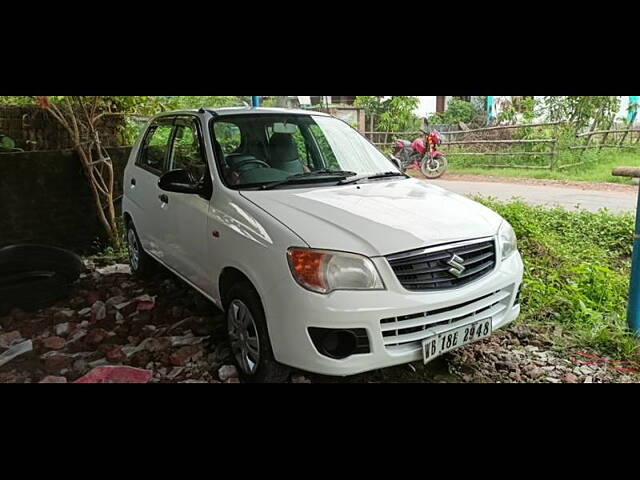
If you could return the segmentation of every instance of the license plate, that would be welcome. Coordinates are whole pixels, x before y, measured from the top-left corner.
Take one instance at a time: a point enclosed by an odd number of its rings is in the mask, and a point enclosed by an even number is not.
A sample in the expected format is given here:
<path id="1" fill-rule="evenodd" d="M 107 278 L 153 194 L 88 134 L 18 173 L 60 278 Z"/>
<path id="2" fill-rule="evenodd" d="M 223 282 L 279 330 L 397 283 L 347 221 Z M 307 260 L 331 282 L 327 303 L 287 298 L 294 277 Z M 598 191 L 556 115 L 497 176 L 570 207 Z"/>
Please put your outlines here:
<path id="1" fill-rule="evenodd" d="M 485 320 L 474 322 L 457 328 L 436 333 L 422 341 L 424 364 L 445 353 L 463 346 L 470 343 L 490 336 L 492 332 L 492 322 L 490 318 Z"/>

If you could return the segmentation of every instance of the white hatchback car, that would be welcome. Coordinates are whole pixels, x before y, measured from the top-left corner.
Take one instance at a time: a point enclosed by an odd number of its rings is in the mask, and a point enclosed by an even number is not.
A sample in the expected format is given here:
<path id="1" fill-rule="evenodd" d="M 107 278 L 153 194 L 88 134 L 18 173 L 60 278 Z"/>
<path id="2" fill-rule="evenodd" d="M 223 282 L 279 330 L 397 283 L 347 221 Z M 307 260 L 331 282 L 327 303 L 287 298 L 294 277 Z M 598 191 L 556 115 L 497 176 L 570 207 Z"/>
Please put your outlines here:
<path id="1" fill-rule="evenodd" d="M 346 123 L 323 113 L 265 108 L 235 108 L 165 113 L 153 119 L 133 148 L 125 174 L 123 210 L 133 272 L 145 275 L 157 260 L 225 311 L 231 349 L 244 375 L 259 382 L 284 380 L 288 366 L 316 373 L 344 376 L 419 360 L 427 362 L 441 354 L 487 336 L 517 318 L 523 266 L 512 227 L 491 209 L 423 181 L 407 177 L 363 136 Z"/>

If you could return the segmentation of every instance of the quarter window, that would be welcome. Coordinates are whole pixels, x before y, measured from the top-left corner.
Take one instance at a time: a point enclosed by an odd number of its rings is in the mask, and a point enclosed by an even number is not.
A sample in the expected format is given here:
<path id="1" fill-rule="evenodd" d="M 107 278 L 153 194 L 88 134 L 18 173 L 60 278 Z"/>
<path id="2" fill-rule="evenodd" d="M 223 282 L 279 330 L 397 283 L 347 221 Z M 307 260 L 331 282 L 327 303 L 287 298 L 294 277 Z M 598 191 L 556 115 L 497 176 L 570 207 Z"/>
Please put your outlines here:
<path id="1" fill-rule="evenodd" d="M 145 140 L 139 160 L 138 165 L 144 168 L 159 174 L 163 172 L 166 154 L 171 136 L 172 129 L 172 125 L 166 124 L 158 124 L 151 126 Z"/>

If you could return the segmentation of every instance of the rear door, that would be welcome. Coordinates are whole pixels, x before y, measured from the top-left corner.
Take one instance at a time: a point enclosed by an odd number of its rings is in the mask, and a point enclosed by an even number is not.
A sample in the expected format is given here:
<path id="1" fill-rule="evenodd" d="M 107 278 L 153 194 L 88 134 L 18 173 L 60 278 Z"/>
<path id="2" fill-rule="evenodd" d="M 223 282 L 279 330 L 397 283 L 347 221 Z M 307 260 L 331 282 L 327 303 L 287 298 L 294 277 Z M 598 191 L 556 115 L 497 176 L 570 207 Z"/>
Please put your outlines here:
<path id="1" fill-rule="evenodd" d="M 126 181 L 125 187 L 128 191 L 127 196 L 131 201 L 135 208 L 132 214 L 134 222 L 144 249 L 162 260 L 166 255 L 166 249 L 163 244 L 163 221 L 166 205 L 161 198 L 163 194 L 158 187 L 158 182 L 161 175 L 167 171 L 167 164 L 169 149 L 173 131 L 174 117 L 163 117 L 154 121 L 147 130 L 134 165 Z"/>
<path id="2" fill-rule="evenodd" d="M 208 232 L 208 216 L 212 184 L 211 175 L 207 161 L 199 118 L 194 116 L 182 116 L 176 118 L 172 144 L 168 158 L 168 170 L 182 169 L 189 171 L 193 184 L 203 184 L 210 193 L 201 195 L 165 192 L 167 202 L 162 210 L 163 238 L 162 243 L 166 246 L 167 264 L 204 291 L 210 290 L 210 280 L 207 267 L 206 247 L 212 236 Z"/>

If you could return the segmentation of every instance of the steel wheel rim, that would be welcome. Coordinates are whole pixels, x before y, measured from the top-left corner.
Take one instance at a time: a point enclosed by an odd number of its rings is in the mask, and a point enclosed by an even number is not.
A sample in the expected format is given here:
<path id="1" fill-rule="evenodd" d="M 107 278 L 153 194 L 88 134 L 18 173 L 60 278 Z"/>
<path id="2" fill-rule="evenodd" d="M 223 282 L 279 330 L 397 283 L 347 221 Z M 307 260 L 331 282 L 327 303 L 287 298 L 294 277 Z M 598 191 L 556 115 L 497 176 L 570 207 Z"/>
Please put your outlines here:
<path id="1" fill-rule="evenodd" d="M 129 250 L 129 255 L 130 263 L 133 269 L 137 270 L 139 266 L 139 260 L 140 256 L 139 249 L 135 232 L 130 228 L 127 235 Z"/>
<path id="2" fill-rule="evenodd" d="M 245 374 L 251 375 L 256 372 L 260 359 L 260 345 L 256 323 L 248 307 L 240 300 L 234 300 L 230 305 L 228 310 L 227 317 L 228 332 L 233 354 L 238 364 Z"/>

